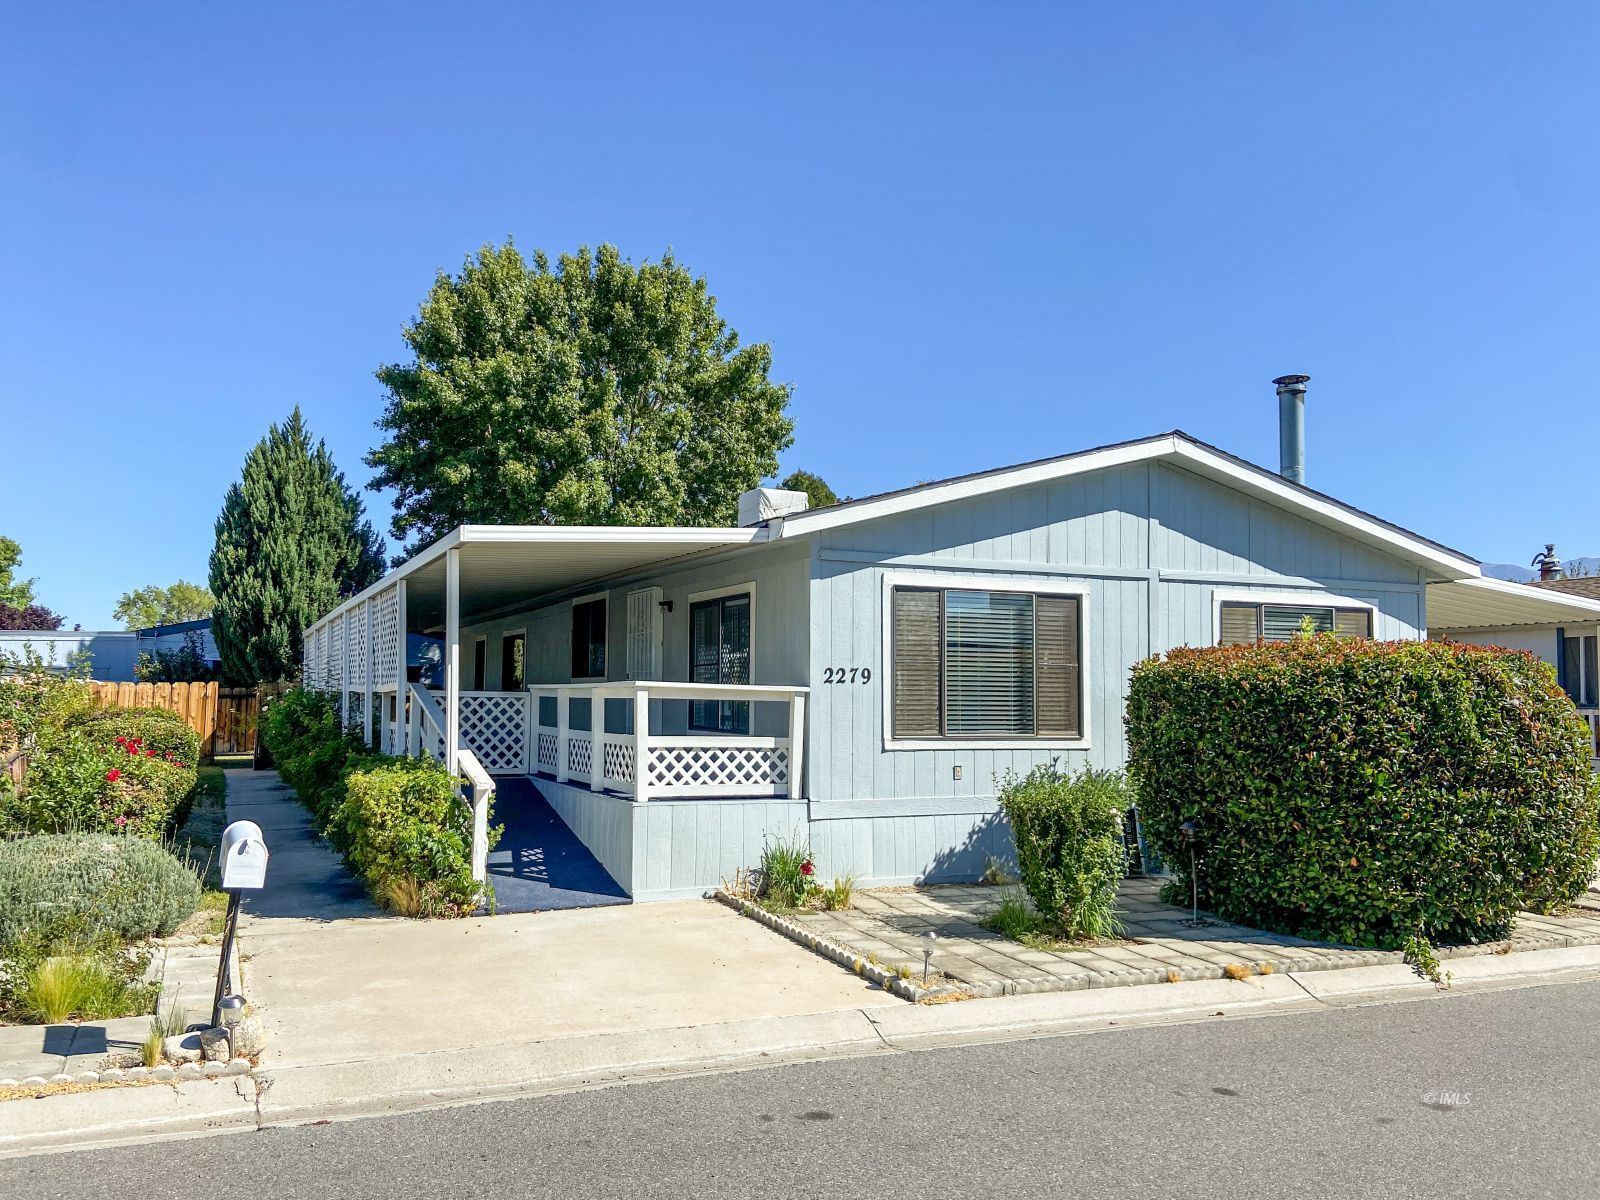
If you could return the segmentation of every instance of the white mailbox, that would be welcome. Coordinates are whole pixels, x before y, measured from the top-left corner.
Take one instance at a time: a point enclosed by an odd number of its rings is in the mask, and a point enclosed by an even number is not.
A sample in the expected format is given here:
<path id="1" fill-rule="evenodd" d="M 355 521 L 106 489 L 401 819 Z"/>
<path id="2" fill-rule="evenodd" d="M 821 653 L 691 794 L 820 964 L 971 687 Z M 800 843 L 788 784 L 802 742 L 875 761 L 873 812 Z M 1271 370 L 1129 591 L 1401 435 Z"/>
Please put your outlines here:
<path id="1" fill-rule="evenodd" d="M 222 837 L 220 870 L 223 890 L 256 889 L 264 887 L 269 854 L 261 829 L 252 821 L 235 821 L 227 826 Z"/>

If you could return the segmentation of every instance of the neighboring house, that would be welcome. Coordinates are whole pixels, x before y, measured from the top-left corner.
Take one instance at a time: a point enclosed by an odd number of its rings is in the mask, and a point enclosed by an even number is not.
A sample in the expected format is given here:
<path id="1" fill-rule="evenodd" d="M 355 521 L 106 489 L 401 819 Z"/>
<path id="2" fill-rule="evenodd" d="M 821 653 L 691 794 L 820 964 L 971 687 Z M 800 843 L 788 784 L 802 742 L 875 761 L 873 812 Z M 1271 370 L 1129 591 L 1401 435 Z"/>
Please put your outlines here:
<path id="1" fill-rule="evenodd" d="M 0 652 L 12 657 L 21 657 L 29 647 L 51 668 L 63 673 L 68 670 L 77 655 L 87 655 L 93 678 L 111 682 L 131 682 L 135 680 L 134 670 L 139 648 L 136 633 L 129 631 L 0 631 Z"/>
<path id="2" fill-rule="evenodd" d="M 198 635 L 201 655 L 214 670 L 220 666 L 220 657 L 212 631 L 212 622 L 210 617 L 196 620 L 155 625 L 137 630 L 139 653 L 180 652 L 192 636 Z"/>
<path id="3" fill-rule="evenodd" d="M 766 838 L 808 837 L 820 877 L 851 875 L 864 886 L 977 878 L 990 856 L 1011 857 L 1009 832 L 995 807 L 999 778 L 1043 763 L 1119 765 L 1125 760 L 1123 716 L 1130 670 L 1138 661 L 1176 646 L 1292 637 L 1305 621 L 1348 637 L 1423 638 L 1432 623 L 1465 629 L 1600 617 L 1600 601 L 1483 579 L 1475 560 L 1177 432 L 805 511 L 803 493 L 747 493 L 738 529 L 461 526 L 319 621 L 306 634 L 305 680 L 343 694 L 351 717 L 386 746 L 535 779 L 538 790 L 634 900 L 696 896 L 758 860 Z M 442 638 L 445 687 L 437 693 L 406 682 L 399 630 Z"/>
<path id="4" fill-rule="evenodd" d="M 1435 635 L 1476 644 L 1496 645 L 1529 651 L 1555 667 L 1559 681 L 1590 726 L 1596 757 L 1600 759 L 1600 577 L 1543 579 L 1522 584 L 1508 583 L 1503 586 L 1546 598 L 1545 612 L 1525 613 L 1525 620 L 1465 628 L 1444 625 L 1432 631 Z"/>

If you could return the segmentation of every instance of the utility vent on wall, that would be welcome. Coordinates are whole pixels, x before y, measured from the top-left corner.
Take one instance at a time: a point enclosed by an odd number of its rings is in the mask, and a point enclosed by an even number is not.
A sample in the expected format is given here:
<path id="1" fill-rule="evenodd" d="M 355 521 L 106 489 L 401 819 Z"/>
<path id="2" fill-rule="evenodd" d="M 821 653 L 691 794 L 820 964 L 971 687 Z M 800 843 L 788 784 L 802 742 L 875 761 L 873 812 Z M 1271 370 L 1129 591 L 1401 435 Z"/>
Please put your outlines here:
<path id="1" fill-rule="evenodd" d="M 651 587 L 628 593 L 627 599 L 627 675 L 630 680 L 652 680 L 661 678 L 662 612 L 660 606 L 663 596 L 662 587 Z"/>

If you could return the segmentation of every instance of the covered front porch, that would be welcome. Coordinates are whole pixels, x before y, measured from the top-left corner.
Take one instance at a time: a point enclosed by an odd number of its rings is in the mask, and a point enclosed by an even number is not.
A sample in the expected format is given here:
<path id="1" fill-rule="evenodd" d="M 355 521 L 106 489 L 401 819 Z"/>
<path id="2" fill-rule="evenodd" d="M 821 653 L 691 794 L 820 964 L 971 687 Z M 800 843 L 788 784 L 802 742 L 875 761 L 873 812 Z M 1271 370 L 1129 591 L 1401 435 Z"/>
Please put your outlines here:
<path id="1" fill-rule="evenodd" d="M 306 631 L 305 682 L 339 695 L 345 722 L 384 753 L 432 756 L 463 780 L 462 801 L 473 810 L 475 874 L 492 885 L 504 909 L 567 906 L 586 885 L 599 902 L 698 895 L 759 856 L 763 838 L 803 827 L 807 688 L 797 679 L 754 682 L 749 641 L 682 656 L 709 662 L 713 681 L 668 678 L 661 647 L 662 576 L 730 555 L 759 538 L 761 530 L 626 530 L 541 527 L 462 527 Z M 571 656 L 575 672 L 583 655 L 575 610 L 616 587 L 627 602 L 626 653 L 604 654 L 607 609 L 600 611 L 601 655 L 588 680 L 560 670 Z M 563 833 L 549 824 L 552 813 L 610 879 L 567 863 L 577 888 L 535 877 Z M 510 613 L 520 628 L 515 638 L 497 636 L 505 658 L 498 675 L 484 669 L 490 652 L 484 636 L 467 636 Z M 487 836 L 491 820 L 507 828 L 491 859 Z M 727 600 L 729 629 L 750 620 Z"/>

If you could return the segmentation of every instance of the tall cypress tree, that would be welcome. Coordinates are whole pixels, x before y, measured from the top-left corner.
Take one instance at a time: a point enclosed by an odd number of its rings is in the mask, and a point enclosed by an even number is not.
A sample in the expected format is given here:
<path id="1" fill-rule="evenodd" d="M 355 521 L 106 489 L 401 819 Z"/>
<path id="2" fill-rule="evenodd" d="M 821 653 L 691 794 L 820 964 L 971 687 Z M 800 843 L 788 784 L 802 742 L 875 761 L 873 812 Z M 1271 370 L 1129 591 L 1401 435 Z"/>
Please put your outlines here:
<path id="1" fill-rule="evenodd" d="M 348 487 L 322 441 L 314 443 L 298 406 L 283 426 L 274 425 L 247 456 L 240 481 L 230 487 L 215 526 L 217 540 L 210 560 L 209 583 L 216 600 L 212 626 L 226 683 L 240 685 L 291 678 L 298 673 L 303 630 L 339 602 L 376 581 L 384 573 L 384 544 L 365 517 L 359 495 Z"/>

